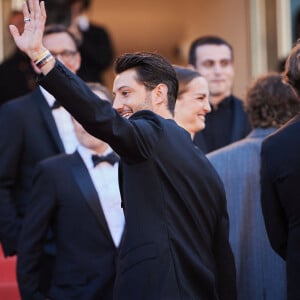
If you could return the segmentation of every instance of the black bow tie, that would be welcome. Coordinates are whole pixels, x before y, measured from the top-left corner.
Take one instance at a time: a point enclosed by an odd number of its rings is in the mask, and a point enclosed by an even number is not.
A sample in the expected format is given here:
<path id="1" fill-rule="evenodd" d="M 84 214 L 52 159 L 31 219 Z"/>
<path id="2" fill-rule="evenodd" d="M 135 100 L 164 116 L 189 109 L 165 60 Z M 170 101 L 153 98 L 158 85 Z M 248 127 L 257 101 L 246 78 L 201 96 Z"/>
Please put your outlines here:
<path id="1" fill-rule="evenodd" d="M 52 110 L 55 109 L 62 107 L 61 106 L 60 102 L 57 100 L 55 100 L 55 101 L 51 108 Z"/>
<path id="2" fill-rule="evenodd" d="M 113 165 L 117 162 L 119 161 L 119 157 L 113 152 L 111 152 L 111 153 L 105 156 L 101 156 L 94 154 L 92 155 L 92 159 L 94 167 L 98 164 L 102 162 L 107 162 Z"/>

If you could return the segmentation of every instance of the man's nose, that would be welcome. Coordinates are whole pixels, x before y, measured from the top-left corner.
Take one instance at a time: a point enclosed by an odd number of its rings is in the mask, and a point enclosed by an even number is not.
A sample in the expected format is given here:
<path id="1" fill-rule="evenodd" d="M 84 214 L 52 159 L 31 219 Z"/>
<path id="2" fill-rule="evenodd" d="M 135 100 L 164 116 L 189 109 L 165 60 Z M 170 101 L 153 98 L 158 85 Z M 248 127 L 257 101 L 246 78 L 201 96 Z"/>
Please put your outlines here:
<path id="1" fill-rule="evenodd" d="M 113 108 L 117 110 L 121 110 L 123 106 L 123 102 L 121 101 L 120 97 L 117 97 L 117 95 L 114 99 L 113 104 Z"/>
<path id="2" fill-rule="evenodd" d="M 220 63 L 215 63 L 214 66 L 214 72 L 216 73 L 220 73 L 222 71 L 222 67 Z"/>
<path id="3" fill-rule="evenodd" d="M 208 100 L 205 101 L 204 109 L 206 113 L 210 113 L 211 111 L 211 106 Z"/>

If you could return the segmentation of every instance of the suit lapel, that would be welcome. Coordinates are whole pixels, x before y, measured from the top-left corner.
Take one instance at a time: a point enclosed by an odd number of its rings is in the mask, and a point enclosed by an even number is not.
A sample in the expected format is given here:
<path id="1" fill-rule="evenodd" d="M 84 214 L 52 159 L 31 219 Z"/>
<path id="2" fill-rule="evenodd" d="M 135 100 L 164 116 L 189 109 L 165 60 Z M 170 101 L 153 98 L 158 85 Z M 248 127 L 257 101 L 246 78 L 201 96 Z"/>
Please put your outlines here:
<path id="1" fill-rule="evenodd" d="M 38 108 L 41 113 L 43 119 L 45 123 L 47 129 L 50 135 L 58 149 L 60 153 L 64 153 L 65 151 L 61 138 L 60 138 L 58 130 L 50 108 L 46 100 L 39 89 L 36 89 L 34 92 L 35 94 L 33 98 L 36 104 L 35 104 Z"/>
<path id="2" fill-rule="evenodd" d="M 85 200 L 89 206 L 95 216 L 97 220 L 103 228 L 106 235 L 112 240 L 112 239 L 106 220 L 104 213 L 99 200 L 98 194 L 95 188 L 89 173 L 85 165 L 78 152 L 77 151 L 71 156 L 72 162 L 71 167 L 75 181 L 76 181 L 83 195 Z"/>

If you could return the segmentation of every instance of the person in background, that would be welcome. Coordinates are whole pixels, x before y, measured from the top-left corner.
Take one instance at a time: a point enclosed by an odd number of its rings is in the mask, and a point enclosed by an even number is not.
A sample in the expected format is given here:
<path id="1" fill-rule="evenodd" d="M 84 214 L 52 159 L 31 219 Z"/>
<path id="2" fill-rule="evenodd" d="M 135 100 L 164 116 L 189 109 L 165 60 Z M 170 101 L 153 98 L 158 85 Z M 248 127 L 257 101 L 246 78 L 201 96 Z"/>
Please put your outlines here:
<path id="1" fill-rule="evenodd" d="M 237 282 L 238 300 L 286 300 L 286 275 L 284 261 L 274 252 L 269 243 L 264 223 L 261 206 L 260 179 L 260 154 L 262 141 L 299 112 L 300 108 L 300 102 L 290 87 L 282 82 L 282 77 L 276 73 L 269 73 L 256 79 L 247 92 L 245 104 L 253 129 L 247 137 L 230 145 L 209 153 L 207 156 L 219 174 L 225 186 L 230 225 L 230 240 L 235 258 L 237 274 Z"/>
<path id="2" fill-rule="evenodd" d="M 71 8 L 68 2 L 68 0 L 48 0 L 46 1 L 47 11 L 47 21 L 46 26 L 53 25 L 53 24 L 58 25 L 62 25 L 68 28 L 71 24 L 72 18 L 72 13 Z"/>
<path id="3" fill-rule="evenodd" d="M 179 85 L 177 97 L 174 114 L 176 123 L 186 129 L 190 134 L 192 139 L 194 138 L 195 134 L 205 128 L 205 122 L 206 114 L 210 112 L 209 95 L 208 85 L 206 79 L 197 72 L 193 70 L 186 68 L 178 66 L 174 66 Z"/>
<path id="4" fill-rule="evenodd" d="M 90 9 L 91 0 L 64 0 L 68 1 L 71 8 L 72 18 L 70 29 L 81 42 L 79 50 L 81 55 L 82 61 L 81 66 L 77 74 L 85 81 L 99 82 L 103 83 L 104 81 L 103 74 L 112 64 L 114 56 L 114 51 L 109 33 L 107 31 L 104 27 L 90 23 L 87 17 L 86 12 Z"/>
<path id="5" fill-rule="evenodd" d="M 210 97 L 210 103 L 213 110 L 206 116 L 206 128 L 195 135 L 194 142 L 205 154 L 243 138 L 250 132 L 251 128 L 248 117 L 243 107 L 243 102 L 232 94 L 232 89 L 234 77 L 233 50 L 232 46 L 222 38 L 215 36 L 204 36 L 198 38 L 192 42 L 189 51 L 189 66 L 200 73 L 208 82 Z"/>
<path id="6" fill-rule="evenodd" d="M 10 100 L 15 98 L 26 94 L 30 92 L 36 88 L 36 79 L 37 75 L 32 67 L 30 59 L 21 51 L 16 47 L 12 54 L 7 58 L 0 64 L 0 105 Z M 11 12 L 8 22 L 8 24 L 14 24 L 21 33 L 24 29 L 24 23 L 22 11 L 15 10 Z"/>
<path id="7" fill-rule="evenodd" d="M 87 133 L 78 122 L 74 120 L 75 133 L 80 144 L 74 154 L 62 154 L 38 163 L 33 182 L 33 193 L 32 200 L 28 207 L 28 212 L 25 217 L 19 243 L 17 266 L 18 283 L 22 300 L 44 299 L 47 297 L 58 300 L 74 299 L 91 300 L 97 299 L 106 300 L 113 300 L 113 288 L 116 270 L 116 258 L 124 227 L 124 218 L 118 184 L 118 157 L 107 144 Z M 52 229 L 57 249 L 49 293 L 46 294 L 39 290 L 39 263 L 43 249 L 43 241 L 50 226 Z M 112 100 L 106 88 L 98 83 L 87 83 L 93 92 L 103 99 Z"/>
<path id="8" fill-rule="evenodd" d="M 16 255 L 20 231 L 22 226 L 23 219 L 27 210 L 27 205 L 31 198 L 31 192 L 33 169 L 38 162 L 46 158 L 62 153 L 70 153 L 74 151 L 78 143 L 70 114 L 57 102 L 55 98 L 39 85 L 34 91 L 19 98 L 10 101 L 0 107 L 0 151 L 1 155 L 0 166 L 0 240 L 5 256 Z M 51 51 L 71 72 L 76 73 L 80 65 L 80 56 L 75 38 L 65 27 L 53 25 L 47 28 L 44 33 L 43 42 Z M 50 237 L 45 246 L 44 274 L 39 278 L 43 279 L 42 285 L 47 289 L 50 270 L 55 249 Z"/>
<path id="9" fill-rule="evenodd" d="M 190 135 L 173 120 L 173 114 L 178 88 L 178 83 L 174 69 L 166 59 L 158 54 L 145 52 L 121 55 L 117 60 L 115 66 L 116 76 L 113 88 L 114 101 L 113 106 L 97 97 L 78 76 L 70 72 L 50 55 L 41 38 L 46 20 L 46 13 L 44 3 L 37 0 L 30 0 L 30 12 L 24 2 L 23 11 L 26 22 L 24 32 L 21 36 L 13 25 L 9 27 L 17 45 L 34 61 L 39 57 L 43 63 L 37 62 L 43 74 L 40 83 L 55 95 L 89 133 L 106 142 L 120 155 L 119 179 L 126 224 L 119 254 L 116 279 L 114 289 L 114 299 L 142 299 L 147 300 L 178 299 L 207 299 L 234 300 L 236 294 L 234 261 L 228 239 L 228 220 L 224 190 L 221 181 L 203 153 L 194 146 Z"/>
<path id="10" fill-rule="evenodd" d="M 298 136 L 300 129 L 300 116 L 299 114 L 272 135 L 265 139 L 262 145 L 261 158 L 261 199 L 264 218 L 269 239 L 272 247 L 286 262 L 287 282 L 287 300 L 293 300 L 300 299 L 300 288 L 299 284 L 300 264 L 300 208 L 299 204 L 300 184 L 300 143 Z M 290 84 L 299 100 L 300 96 L 300 43 L 297 43 L 293 48 L 287 60 L 283 76 L 284 82 Z"/>

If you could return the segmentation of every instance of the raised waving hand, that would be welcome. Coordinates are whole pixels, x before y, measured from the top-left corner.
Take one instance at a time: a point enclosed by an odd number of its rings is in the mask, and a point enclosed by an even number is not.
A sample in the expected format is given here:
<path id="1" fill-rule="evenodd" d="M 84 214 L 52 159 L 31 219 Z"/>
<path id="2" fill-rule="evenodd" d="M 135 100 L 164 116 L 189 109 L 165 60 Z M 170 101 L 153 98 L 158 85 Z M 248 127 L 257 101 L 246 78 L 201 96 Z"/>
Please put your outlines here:
<path id="1" fill-rule="evenodd" d="M 29 0 L 28 3 L 24 2 L 22 7 L 24 18 L 25 25 L 24 28 L 24 32 L 20 33 L 17 28 L 13 25 L 9 25 L 9 28 L 17 47 L 28 55 L 32 61 L 36 62 L 44 57 L 42 56 L 46 54 L 46 48 L 44 47 L 42 42 L 46 19 L 46 14 L 45 5 L 44 1 L 39 2 L 39 0 Z M 51 64 L 44 64 L 40 67 L 41 71 L 45 74 L 52 68 L 54 64 L 54 59 Z"/>

